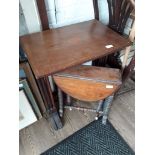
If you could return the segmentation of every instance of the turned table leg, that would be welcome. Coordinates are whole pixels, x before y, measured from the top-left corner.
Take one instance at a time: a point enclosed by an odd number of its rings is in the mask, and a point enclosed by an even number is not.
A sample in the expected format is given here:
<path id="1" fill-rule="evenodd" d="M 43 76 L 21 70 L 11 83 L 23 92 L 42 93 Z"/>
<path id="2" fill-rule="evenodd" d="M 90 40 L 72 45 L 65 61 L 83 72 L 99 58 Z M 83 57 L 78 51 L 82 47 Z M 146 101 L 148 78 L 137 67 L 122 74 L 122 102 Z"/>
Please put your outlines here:
<path id="1" fill-rule="evenodd" d="M 98 120 L 99 116 L 100 113 L 99 113 L 101 109 L 103 104 L 103 100 L 100 100 L 98 104 L 98 107 L 97 107 L 95 120 Z"/>
<path id="2" fill-rule="evenodd" d="M 61 118 L 63 115 L 63 94 L 61 90 L 60 89 L 59 87 L 58 90 L 58 94 L 59 108 L 59 112 Z"/>
<path id="3" fill-rule="evenodd" d="M 54 129 L 57 130 L 61 128 L 62 128 L 62 123 L 58 114 L 54 100 L 50 84 L 48 77 L 47 75 L 46 77 L 44 77 L 37 79 L 37 81 L 41 94 L 43 98 L 46 109 L 48 116 L 48 120 L 51 124 Z"/>
<path id="4" fill-rule="evenodd" d="M 102 120 L 102 124 L 106 125 L 107 119 L 109 112 L 113 99 L 114 96 L 113 95 L 108 97 L 107 97 L 104 102 L 103 109 L 103 115 Z"/>
<path id="5" fill-rule="evenodd" d="M 66 93 L 67 101 L 67 105 L 69 105 L 70 107 L 71 103 L 71 97 L 67 94 Z"/>

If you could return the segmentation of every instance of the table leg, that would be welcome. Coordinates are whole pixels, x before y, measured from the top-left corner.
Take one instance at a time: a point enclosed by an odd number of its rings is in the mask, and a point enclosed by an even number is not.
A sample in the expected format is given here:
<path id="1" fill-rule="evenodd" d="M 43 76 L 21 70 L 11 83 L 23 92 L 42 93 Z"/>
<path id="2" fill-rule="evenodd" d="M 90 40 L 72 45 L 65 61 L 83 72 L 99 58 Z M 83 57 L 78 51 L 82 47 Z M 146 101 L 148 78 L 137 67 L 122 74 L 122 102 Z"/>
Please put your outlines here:
<path id="1" fill-rule="evenodd" d="M 103 100 L 100 100 L 98 104 L 98 107 L 97 107 L 95 120 L 98 120 L 100 113 L 99 113 L 101 109 L 103 104 Z"/>
<path id="2" fill-rule="evenodd" d="M 37 79 L 37 82 L 42 96 L 45 104 L 46 109 L 48 116 L 48 120 L 51 124 L 53 128 L 54 127 L 55 130 L 62 128 L 62 123 L 59 116 L 57 111 L 55 102 L 54 101 L 52 92 L 50 84 L 48 77 L 48 76 L 45 77 Z"/>
<path id="3" fill-rule="evenodd" d="M 67 105 L 71 106 L 71 97 L 67 94 L 66 93 L 67 99 Z"/>
<path id="4" fill-rule="evenodd" d="M 63 94 L 60 88 L 58 88 L 58 94 L 59 108 L 59 113 L 61 118 L 63 115 L 63 105 L 64 107 L 63 102 Z"/>
<path id="5" fill-rule="evenodd" d="M 103 109 L 102 123 L 102 124 L 106 125 L 107 119 L 109 112 L 113 99 L 114 95 L 110 95 L 112 96 L 107 97 L 104 102 Z"/>

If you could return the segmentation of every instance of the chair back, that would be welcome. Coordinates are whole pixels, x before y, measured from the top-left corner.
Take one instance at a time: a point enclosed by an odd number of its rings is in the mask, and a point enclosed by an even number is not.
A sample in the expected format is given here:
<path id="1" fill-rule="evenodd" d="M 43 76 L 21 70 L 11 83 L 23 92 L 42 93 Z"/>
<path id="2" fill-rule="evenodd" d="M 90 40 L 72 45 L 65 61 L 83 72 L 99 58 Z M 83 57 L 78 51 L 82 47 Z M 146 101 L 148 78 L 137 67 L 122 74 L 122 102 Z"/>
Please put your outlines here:
<path id="1" fill-rule="evenodd" d="M 134 37 L 134 1 L 132 0 L 107 0 L 109 13 L 109 27 L 116 32 L 122 35 L 124 34 L 124 32 L 127 22 L 127 21 L 130 17 L 132 20 L 131 26 L 128 36 L 131 42 L 132 41 L 133 43 Z M 114 68 L 124 69 L 126 66 L 128 55 L 130 51 L 128 51 L 132 48 L 128 48 L 124 58 L 123 63 L 121 62 L 120 55 L 120 51 L 116 52 L 115 53 L 93 61 L 93 66 L 98 66 L 103 67 L 107 65 L 108 66 Z M 95 19 L 99 20 L 99 15 L 98 0 L 93 0 L 94 8 Z M 129 68 L 128 70 L 130 70 Z"/>
<path id="2" fill-rule="evenodd" d="M 109 24 L 108 26 L 115 31 L 121 34 L 123 34 L 127 21 L 129 18 L 131 14 L 134 10 L 134 6 L 132 2 L 130 1 L 132 0 L 107 0 L 109 13 Z M 99 20 L 99 13 L 98 0 L 93 0 L 93 4 L 94 8 L 95 19 Z"/>
<path id="3" fill-rule="evenodd" d="M 108 4 L 109 14 L 109 27 L 117 32 L 121 34 L 123 34 L 127 21 L 129 18 L 131 13 L 134 9 L 134 7 L 130 1 L 128 0 L 107 0 Z"/>

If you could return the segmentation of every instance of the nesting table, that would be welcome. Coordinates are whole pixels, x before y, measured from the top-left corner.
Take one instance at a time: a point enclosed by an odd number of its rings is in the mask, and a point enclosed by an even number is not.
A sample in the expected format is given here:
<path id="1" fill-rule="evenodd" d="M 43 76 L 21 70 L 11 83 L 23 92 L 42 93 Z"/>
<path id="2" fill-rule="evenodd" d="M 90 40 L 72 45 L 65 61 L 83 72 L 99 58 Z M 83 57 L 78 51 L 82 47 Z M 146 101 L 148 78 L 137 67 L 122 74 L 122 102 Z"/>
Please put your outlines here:
<path id="1" fill-rule="evenodd" d="M 101 23 L 101 22 L 96 20 L 93 20 L 58 28 L 44 31 L 23 36 L 20 37 L 20 42 L 28 58 L 29 62 L 38 84 L 41 94 L 43 98 L 46 109 L 49 115 L 50 119 L 49 119 L 55 129 L 58 129 L 62 127 L 62 124 L 57 111 L 56 104 L 53 97 L 53 93 L 51 89 L 50 82 L 48 76 L 54 74 L 58 72 L 74 66 L 79 65 L 90 60 L 94 60 L 105 56 L 125 48 L 126 47 L 131 45 L 131 42 Z"/>

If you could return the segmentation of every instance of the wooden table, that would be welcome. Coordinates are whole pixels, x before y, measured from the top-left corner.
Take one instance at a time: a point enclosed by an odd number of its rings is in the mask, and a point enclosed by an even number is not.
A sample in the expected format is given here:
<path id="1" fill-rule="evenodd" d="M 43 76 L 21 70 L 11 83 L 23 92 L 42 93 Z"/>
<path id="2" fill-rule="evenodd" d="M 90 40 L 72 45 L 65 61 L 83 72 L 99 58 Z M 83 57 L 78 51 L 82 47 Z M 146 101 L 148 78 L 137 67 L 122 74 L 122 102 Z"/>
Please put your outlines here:
<path id="1" fill-rule="evenodd" d="M 48 76 L 60 71 L 64 70 L 70 67 L 81 64 L 90 60 L 93 60 L 102 57 L 120 50 L 132 44 L 129 40 L 124 38 L 106 26 L 105 26 L 100 22 L 96 20 L 92 20 L 72 25 L 45 31 L 24 36 L 20 37 L 20 42 L 27 56 L 37 81 L 43 98 L 47 109 L 50 115 L 50 120 L 55 129 L 61 128 L 62 126 L 61 122 L 58 115 L 52 92 L 49 81 Z"/>

